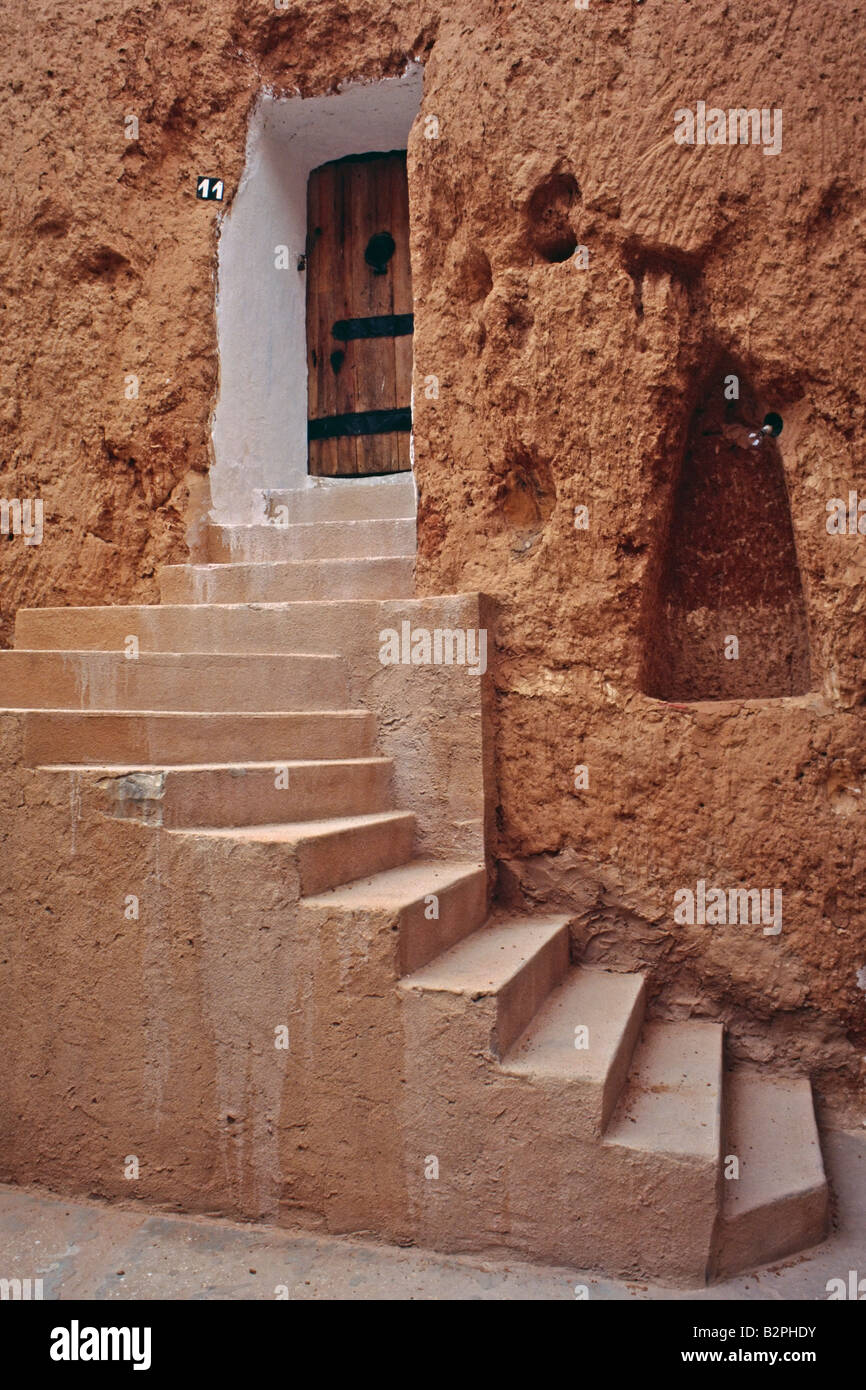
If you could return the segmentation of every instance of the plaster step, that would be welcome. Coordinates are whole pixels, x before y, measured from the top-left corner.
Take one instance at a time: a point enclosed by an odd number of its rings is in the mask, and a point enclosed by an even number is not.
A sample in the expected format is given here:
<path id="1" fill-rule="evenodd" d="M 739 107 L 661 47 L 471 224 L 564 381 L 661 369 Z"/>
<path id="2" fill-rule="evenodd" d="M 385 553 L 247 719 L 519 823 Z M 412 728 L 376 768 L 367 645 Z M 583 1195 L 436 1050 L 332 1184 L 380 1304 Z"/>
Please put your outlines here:
<path id="1" fill-rule="evenodd" d="M 302 489 L 278 490 L 255 490 L 257 515 L 263 520 L 281 519 L 280 508 L 287 509 L 281 516 L 290 523 L 308 523 L 386 518 L 414 518 L 416 513 L 416 494 L 413 474 L 407 472 L 384 478 L 365 478 L 321 481 Z"/>
<path id="2" fill-rule="evenodd" d="M 226 829 L 214 828 L 188 828 L 169 831 L 174 835 L 194 836 L 198 839 L 216 839 L 284 848 L 289 854 L 297 870 L 302 895 L 315 895 L 326 889 L 380 872 L 406 862 L 411 858 L 415 829 L 415 815 L 405 812 L 393 811 L 378 814 L 287 824 L 283 823 Z"/>
<path id="3" fill-rule="evenodd" d="M 45 771 L 70 772 L 89 777 L 109 798 L 114 815 L 158 822 L 168 827 L 187 826 L 235 827 L 277 822 L 288 823 L 370 814 L 391 809 L 392 760 L 382 758 L 365 759 L 269 763 L 202 764 L 164 769 L 157 765 L 77 767 L 73 765 L 48 765 Z"/>
<path id="4" fill-rule="evenodd" d="M 490 1040 L 491 1049 L 498 1057 L 504 1054 L 567 970 L 569 952 L 568 917 L 538 917 L 495 920 L 403 980 L 401 986 L 406 992 L 440 993 L 462 998 L 468 1007 L 475 1010 L 479 1000 L 488 999 L 493 1002 L 493 1028 Z"/>
<path id="5" fill-rule="evenodd" d="M 432 860 L 414 860 L 409 863 L 307 899 L 307 905 L 327 915 L 378 916 L 396 923 L 398 935 L 397 974 L 403 975 L 416 970 L 477 929 L 487 916 L 487 876 L 484 864 Z"/>
<path id="6" fill-rule="evenodd" d="M 723 1027 L 703 1021 L 683 1022 L 653 1022 L 645 1024 L 620 1101 L 604 1137 L 603 1143 L 650 1154 L 717 1161 L 721 1135 L 722 1063 Z"/>
<path id="7" fill-rule="evenodd" d="M 466 629 L 480 627 L 478 594 L 391 599 L 356 599 L 263 603 L 193 603 L 107 607 L 19 609 L 16 616 L 15 649 L 122 651 L 128 635 L 136 635 L 142 652 L 220 651 L 289 653 L 312 652 L 326 654 L 354 652 L 377 655 L 380 647 L 379 632 L 388 628 L 400 631 L 404 619 L 414 628 Z"/>
<path id="8" fill-rule="evenodd" d="M 159 576 L 160 595 L 163 603 L 187 603 L 289 602 L 321 599 L 384 598 L 412 597 L 414 581 L 414 555 L 400 557 L 306 561 L 279 561 L 267 564 L 180 565 L 162 567 Z"/>
<path id="9" fill-rule="evenodd" d="M 0 652 L 0 709 L 57 708 L 103 710 L 278 711 L 345 708 L 347 701 L 346 665 L 341 656 L 305 654 L 169 653 L 141 653 L 137 659 L 127 659 L 122 652 L 67 651 L 55 652 L 16 650 Z"/>
<path id="10" fill-rule="evenodd" d="M 414 554 L 416 539 L 414 519 L 377 518 L 368 520 L 280 525 L 208 526 L 206 533 L 206 560 L 211 563 L 266 563 L 283 560 L 291 561 L 406 556 Z"/>
<path id="11" fill-rule="evenodd" d="M 210 760 L 224 762 L 330 758 L 361 758 L 374 752 L 375 722 L 373 715 L 363 710 L 312 711 L 280 714 L 230 711 L 211 713 L 186 712 L 76 711 L 54 709 L 27 712 L 24 718 L 24 760 L 31 765 L 52 763 L 83 764 L 170 765 Z"/>
<path id="12" fill-rule="evenodd" d="M 599 1136 L 603 1132 L 621 1094 L 644 1017 L 646 991 L 643 977 L 636 974 L 621 974 L 583 966 L 573 970 L 547 1000 L 502 1064 L 508 1072 L 559 1084 L 577 1133 Z"/>
<path id="13" fill-rule="evenodd" d="M 716 1232 L 712 1271 L 715 1278 L 729 1277 L 817 1244 L 826 1237 L 829 1225 L 829 1198 L 813 1104 L 811 1085 L 807 1078 L 779 1078 L 737 1069 L 726 1076 L 724 1154 L 738 1157 L 740 1177 L 722 1181 L 722 1208 Z"/>

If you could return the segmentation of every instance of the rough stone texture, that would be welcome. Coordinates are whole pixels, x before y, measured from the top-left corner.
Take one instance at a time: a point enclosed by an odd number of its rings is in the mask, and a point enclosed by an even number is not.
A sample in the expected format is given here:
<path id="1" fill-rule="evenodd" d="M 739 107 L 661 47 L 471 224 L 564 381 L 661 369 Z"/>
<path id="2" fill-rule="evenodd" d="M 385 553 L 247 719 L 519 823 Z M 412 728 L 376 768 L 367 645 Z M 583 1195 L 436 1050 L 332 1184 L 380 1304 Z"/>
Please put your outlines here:
<path id="1" fill-rule="evenodd" d="M 552 0 L 434 6 L 426 0 L 290 0 L 284 12 L 261 0 L 125 8 L 14 2 L 0 20 L 7 75 L 0 97 L 9 175 L 0 192 L 2 495 L 45 498 L 47 537 L 38 548 L 8 541 L 2 559 L 4 637 L 20 604 L 155 600 L 155 565 L 185 559 L 184 524 L 199 521 L 210 417 L 218 385 L 213 308 L 219 206 L 194 199 L 195 175 L 219 172 L 231 197 L 241 174 L 247 116 L 258 91 L 325 93 L 339 80 L 397 73 L 411 55 L 426 61 L 424 112 L 440 118 L 440 139 L 410 141 L 416 373 L 440 376 L 438 401 L 416 388 L 415 455 L 419 490 L 419 593 L 488 590 L 501 599 L 496 649 L 498 820 L 504 887 L 515 897 L 578 911 L 580 942 L 597 962 L 653 967 L 656 1009 L 725 1021 L 744 1056 L 810 1065 L 827 1090 L 837 1070 L 854 1079 L 866 1037 L 863 834 L 863 538 L 827 534 L 825 502 L 857 486 L 863 422 L 862 208 L 861 15 L 856 9 L 752 0 L 730 8 Z M 731 701 L 683 709 L 651 699 L 656 646 L 669 639 L 661 598 L 682 459 L 695 435 L 695 410 L 717 395 L 733 361 L 759 413 L 777 409 L 786 422 L 778 446 L 809 630 L 811 692 L 777 703 Z M 755 927 L 674 927 L 673 893 L 700 880 L 783 889 L 783 934 L 767 939 Z M 783 108 L 783 151 L 675 146 L 673 111 L 702 99 L 720 105 Z M 761 624 L 761 589 L 740 606 L 742 687 L 724 666 L 725 696 L 766 691 L 754 661 L 804 671 L 801 626 Z M 771 560 L 761 531 L 745 531 L 729 553 Z M 589 789 L 572 793 L 574 765 L 589 766 Z M 125 374 L 140 376 L 139 399 L 124 398 Z M 139 140 L 124 138 L 126 115 L 139 116 Z M 576 242 L 589 248 L 585 271 L 569 257 Z M 574 529 L 576 505 L 589 507 L 589 530 Z"/>

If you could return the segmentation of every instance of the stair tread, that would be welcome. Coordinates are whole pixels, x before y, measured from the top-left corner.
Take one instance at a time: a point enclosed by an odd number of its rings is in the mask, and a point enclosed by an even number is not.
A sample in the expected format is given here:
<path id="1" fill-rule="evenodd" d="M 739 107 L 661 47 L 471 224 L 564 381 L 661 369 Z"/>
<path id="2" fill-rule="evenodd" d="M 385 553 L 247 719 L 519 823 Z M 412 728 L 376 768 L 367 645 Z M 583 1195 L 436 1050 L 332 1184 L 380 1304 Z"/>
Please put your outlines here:
<path id="1" fill-rule="evenodd" d="M 168 721 L 176 719 L 218 721 L 256 720 L 305 721 L 321 718 L 349 718 L 370 720 L 370 711 L 362 709 L 319 709 L 313 708 L 301 710 L 219 710 L 215 711 L 150 709 L 140 708 L 94 708 L 83 709 L 73 706 L 41 706 L 27 708 L 34 717 L 55 716 L 74 716 L 81 719 L 129 718 L 138 721 L 144 718 Z"/>
<path id="2" fill-rule="evenodd" d="M 421 613 L 427 605 L 434 602 L 454 605 L 463 600 L 476 597 L 477 591 L 468 591 L 460 594 L 445 593 L 395 600 L 361 597 L 356 599 L 332 598 L 289 600 L 246 600 L 200 604 L 171 602 L 156 604 L 130 604 L 122 609 L 113 605 L 95 605 L 60 607 L 19 608 L 15 614 L 65 616 L 83 614 L 94 616 L 117 613 L 121 611 L 138 614 L 145 612 L 156 614 L 183 612 L 199 615 L 208 608 L 241 611 L 315 609 L 330 607 L 372 607 L 396 602 L 412 604 L 409 612 Z M 225 565 L 214 564 L 204 567 L 224 571 Z M 161 567 L 179 569 L 190 567 L 183 565 Z M 39 651 L 56 650 L 52 648 L 23 649 Z M 105 649 L 87 648 L 84 651 L 96 651 Z M 274 654 L 266 650 L 265 654 Z"/>
<path id="3" fill-rule="evenodd" d="M 239 660 L 243 662 L 267 660 L 335 663 L 345 661 L 343 654 L 336 652 L 276 652 L 271 650 L 243 651 L 212 649 L 175 651 L 155 650 L 142 650 L 136 658 L 127 658 L 122 648 L 103 649 L 93 648 L 36 648 L 16 647 L 0 651 L 0 658 L 9 657 L 68 658 L 122 662 L 125 668 L 133 669 L 145 665 L 196 661 L 211 664 L 216 660 Z M 214 566 L 215 570 L 230 568 L 226 566 Z"/>
<path id="4" fill-rule="evenodd" d="M 42 763 L 39 770 L 53 772 L 78 772 L 85 771 L 89 774 L 123 775 L 138 772 L 164 772 L 168 774 L 215 771 L 261 771 L 271 773 L 277 768 L 343 767 L 376 766 L 391 764 L 393 759 L 375 756 L 362 756 L 334 759 L 276 759 L 252 761 L 232 761 L 201 763 L 152 763 L 136 761 L 119 764 Z"/>
<path id="5" fill-rule="evenodd" d="M 416 859 L 407 864 L 360 879 L 306 899 L 307 903 L 315 906 L 338 907 L 348 910 L 377 906 L 392 908 L 412 903 L 429 892 L 440 891 L 476 873 L 485 871 L 483 863 L 468 861 L 425 860 Z"/>
<path id="6" fill-rule="evenodd" d="M 495 919 L 402 981 L 403 987 L 470 995 L 495 994 L 518 973 L 533 956 L 559 933 L 567 929 L 569 919 L 566 915 L 528 918 Z"/>
<path id="7" fill-rule="evenodd" d="M 338 817 L 321 820 L 302 822 L 284 822 L 235 827 L 186 827 L 171 829 L 172 834 L 204 836 L 214 838 L 231 838 L 268 843 L 294 843 L 356 829 L 370 828 L 390 823 L 404 823 L 416 819 L 412 812 L 390 811 L 347 817 Z"/>
<path id="8" fill-rule="evenodd" d="M 694 1021 L 686 1022 L 655 1022 L 646 1024 L 637 1046 L 622 1098 L 605 1136 L 604 1143 L 651 1152 L 714 1158 L 718 1155 L 721 1128 L 720 1117 L 723 1027 L 711 1023 Z"/>
<path id="9" fill-rule="evenodd" d="M 287 496 L 309 496 L 334 492 L 356 493 L 366 491 L 414 489 L 414 476 L 411 469 L 406 468 L 383 474 L 367 474 L 349 477 L 314 477 L 310 475 L 310 480 L 306 486 L 297 488 L 275 486 L 255 488 L 253 492 L 264 497 Z"/>
<path id="10" fill-rule="evenodd" d="M 372 566 L 381 564 L 390 566 L 401 561 L 415 562 L 416 556 L 415 551 L 402 554 L 390 555 L 377 555 L 358 557 L 342 557 L 292 560 L 286 559 L 259 561 L 241 561 L 234 563 L 190 563 L 161 566 L 161 573 L 176 572 L 210 571 L 222 574 L 229 570 L 247 569 L 252 570 L 260 570 L 320 568 L 339 566 Z"/>
<path id="11" fill-rule="evenodd" d="M 826 1187 L 826 1183 L 810 1082 L 805 1078 L 786 1078 L 735 1070 L 726 1077 L 726 1109 L 727 1113 L 726 1150 L 739 1158 L 739 1178 L 724 1183 L 724 1218 L 733 1220 L 759 1208 Z"/>
<path id="12" fill-rule="evenodd" d="M 581 967 L 572 971 L 551 995 L 504 1061 L 505 1068 L 512 1072 L 600 1082 L 605 1079 L 622 1040 L 623 1031 L 640 999 L 645 979 L 640 974 L 622 974 L 589 967 Z M 588 1027 L 588 1048 L 575 1048 L 575 1030 L 577 1026 Z"/>
<path id="13" fill-rule="evenodd" d="M 328 527 L 341 528 L 402 528 L 414 522 L 414 517 L 365 517 L 355 518 L 292 522 L 280 524 L 272 520 L 265 520 L 248 523 L 210 523 L 207 528 L 209 531 L 247 533 L 255 532 L 278 533 L 288 533 L 297 529 L 304 529 L 311 533 Z"/>

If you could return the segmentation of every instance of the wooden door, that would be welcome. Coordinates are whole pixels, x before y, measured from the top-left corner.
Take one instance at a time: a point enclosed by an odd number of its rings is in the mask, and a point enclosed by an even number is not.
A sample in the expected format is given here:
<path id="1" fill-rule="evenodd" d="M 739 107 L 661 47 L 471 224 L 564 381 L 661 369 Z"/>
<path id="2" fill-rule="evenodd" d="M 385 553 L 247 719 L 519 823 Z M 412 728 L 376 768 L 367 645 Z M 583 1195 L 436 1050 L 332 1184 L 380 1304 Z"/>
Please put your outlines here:
<path id="1" fill-rule="evenodd" d="M 355 156 L 326 164 L 311 172 L 308 188 L 307 289 L 308 432 L 309 473 L 325 477 L 380 474 L 409 470 L 413 309 L 409 252 L 409 209 L 405 150 L 383 154 Z"/>

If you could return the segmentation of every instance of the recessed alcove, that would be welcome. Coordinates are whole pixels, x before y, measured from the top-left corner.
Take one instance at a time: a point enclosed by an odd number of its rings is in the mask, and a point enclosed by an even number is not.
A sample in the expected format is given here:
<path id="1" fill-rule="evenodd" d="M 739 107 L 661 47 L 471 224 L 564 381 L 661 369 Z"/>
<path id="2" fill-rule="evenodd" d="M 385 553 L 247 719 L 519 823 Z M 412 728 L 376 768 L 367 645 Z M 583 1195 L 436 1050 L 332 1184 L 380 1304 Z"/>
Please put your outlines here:
<path id="1" fill-rule="evenodd" d="M 804 694 L 811 686 L 807 615 L 779 442 L 772 434 L 759 435 L 766 414 L 735 365 L 723 363 L 711 373 L 704 393 L 693 412 L 680 471 L 672 490 L 660 552 L 654 564 L 644 619 L 643 689 L 648 695 L 671 701 L 771 698 Z M 739 379 L 739 400 L 725 400 L 724 383 L 731 374 Z"/>

